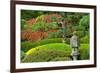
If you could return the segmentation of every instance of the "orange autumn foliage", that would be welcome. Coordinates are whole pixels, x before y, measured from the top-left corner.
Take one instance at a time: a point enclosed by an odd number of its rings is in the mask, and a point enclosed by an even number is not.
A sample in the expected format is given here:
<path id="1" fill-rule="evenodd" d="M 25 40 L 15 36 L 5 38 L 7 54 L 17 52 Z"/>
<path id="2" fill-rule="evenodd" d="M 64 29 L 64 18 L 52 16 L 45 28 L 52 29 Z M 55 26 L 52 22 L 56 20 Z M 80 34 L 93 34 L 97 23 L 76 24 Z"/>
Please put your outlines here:
<path id="1" fill-rule="evenodd" d="M 32 19 L 31 19 L 27 21 L 26 22 L 29 28 L 31 29 L 32 25 L 36 23 L 36 19 L 34 18 Z"/>
<path id="2" fill-rule="evenodd" d="M 48 35 L 46 32 L 38 31 L 34 32 L 30 31 L 25 31 L 21 32 L 21 40 L 36 41 L 46 38 Z"/>

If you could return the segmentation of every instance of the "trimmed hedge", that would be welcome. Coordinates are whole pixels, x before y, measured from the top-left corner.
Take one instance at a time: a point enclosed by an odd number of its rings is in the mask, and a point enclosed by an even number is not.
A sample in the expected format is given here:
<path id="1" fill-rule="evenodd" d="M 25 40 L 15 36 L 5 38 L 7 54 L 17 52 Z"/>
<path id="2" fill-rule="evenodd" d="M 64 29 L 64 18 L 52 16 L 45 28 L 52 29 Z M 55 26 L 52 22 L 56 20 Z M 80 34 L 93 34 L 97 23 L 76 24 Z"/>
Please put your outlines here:
<path id="1" fill-rule="evenodd" d="M 60 61 L 67 60 L 71 60 L 69 56 L 70 56 L 71 50 L 70 46 L 66 44 L 62 43 L 54 43 L 52 44 L 48 44 L 44 45 L 34 48 L 33 48 L 26 53 L 27 56 L 21 61 L 24 62 L 42 62 L 55 61 L 55 60 Z"/>
<path id="2" fill-rule="evenodd" d="M 21 50 L 25 52 L 26 52 L 32 48 L 43 45 L 51 43 L 62 43 L 62 40 L 64 39 L 60 38 L 53 38 L 51 39 L 45 39 L 40 41 L 34 42 L 30 41 L 26 41 L 21 43 Z M 89 44 L 89 40 L 87 38 L 87 36 L 85 37 L 81 39 L 80 38 L 80 43 L 85 44 Z M 67 44 L 70 44 L 70 38 L 67 38 L 66 41 Z M 87 40 L 86 41 L 86 39 L 87 39 Z"/>
<path id="3" fill-rule="evenodd" d="M 56 61 L 66 61 L 73 60 L 70 58 L 71 54 L 71 47 L 69 45 L 62 43 L 55 43 L 51 44 L 48 44 L 36 47 L 31 49 L 27 52 L 26 51 L 26 55 L 22 61 L 23 62 L 41 62 Z M 89 44 L 81 44 L 79 49 L 80 55 L 79 60 L 85 60 L 89 59 L 89 53 L 90 55 L 89 50 Z"/>
<path id="4" fill-rule="evenodd" d="M 48 44 L 36 47 L 31 49 L 27 52 L 26 51 L 26 55 L 28 55 L 32 53 L 37 50 L 37 51 L 45 49 L 48 50 L 49 49 L 54 50 L 67 51 L 68 56 L 71 51 L 71 47 L 69 45 L 62 43 L 51 43 L 49 44 Z"/>
<path id="5" fill-rule="evenodd" d="M 61 43 L 62 42 L 62 38 L 57 38 L 53 39 L 45 39 L 40 41 L 34 42 L 29 41 L 23 42 L 21 44 L 21 50 L 25 52 L 26 52 L 32 48 L 43 45 L 51 43 Z"/>

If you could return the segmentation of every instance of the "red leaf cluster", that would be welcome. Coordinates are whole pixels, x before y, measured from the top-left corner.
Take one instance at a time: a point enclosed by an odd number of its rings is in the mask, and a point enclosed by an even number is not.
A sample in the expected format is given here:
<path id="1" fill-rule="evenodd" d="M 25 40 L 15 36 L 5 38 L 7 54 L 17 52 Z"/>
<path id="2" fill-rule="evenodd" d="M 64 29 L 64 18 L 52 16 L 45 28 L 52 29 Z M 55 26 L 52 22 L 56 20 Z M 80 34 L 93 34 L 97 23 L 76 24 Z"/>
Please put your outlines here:
<path id="1" fill-rule="evenodd" d="M 46 38 L 48 36 L 47 32 L 38 31 L 34 32 L 30 31 L 25 31 L 21 32 L 21 40 L 36 41 Z"/>
<path id="2" fill-rule="evenodd" d="M 26 21 L 30 29 L 32 26 L 32 25 L 36 23 L 36 19 L 34 18 L 32 19 L 31 19 L 27 21 Z"/>

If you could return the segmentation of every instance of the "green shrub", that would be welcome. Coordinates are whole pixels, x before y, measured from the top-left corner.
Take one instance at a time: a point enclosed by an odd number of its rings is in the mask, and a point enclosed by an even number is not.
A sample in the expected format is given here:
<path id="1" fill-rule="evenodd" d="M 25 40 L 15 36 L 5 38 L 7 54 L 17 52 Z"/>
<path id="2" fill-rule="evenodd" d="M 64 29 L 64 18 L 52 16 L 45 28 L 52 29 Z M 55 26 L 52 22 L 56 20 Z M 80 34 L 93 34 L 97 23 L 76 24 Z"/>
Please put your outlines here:
<path id="1" fill-rule="evenodd" d="M 50 29 L 54 29 L 58 28 L 58 23 L 56 22 L 52 22 L 48 24 L 48 28 Z"/>
<path id="2" fill-rule="evenodd" d="M 89 18 L 90 20 L 89 16 L 90 17 L 89 13 L 88 15 L 86 15 L 81 18 L 79 23 L 82 28 L 83 26 L 83 30 L 85 30 L 85 31 L 89 29 L 89 25 L 90 21 Z"/>
<path id="3" fill-rule="evenodd" d="M 22 19 L 21 20 L 21 30 L 24 30 L 28 28 L 28 26 L 26 22 L 26 20 Z"/>
<path id="4" fill-rule="evenodd" d="M 23 62 L 40 62 L 55 61 L 63 61 L 67 60 L 67 61 L 72 59 L 70 59 L 71 53 L 72 48 L 68 45 L 63 43 L 51 43 L 53 44 L 48 44 L 36 47 L 31 49 L 27 52 L 26 51 L 26 55 L 22 61 Z M 89 50 L 89 44 L 81 44 L 79 48 L 80 55 L 79 60 L 85 60 L 89 59 L 89 53 L 90 55 Z"/>
<path id="5" fill-rule="evenodd" d="M 68 44 L 60 43 L 51 43 L 49 44 L 48 44 L 36 47 L 31 49 L 26 53 L 27 55 L 33 53 L 33 51 L 38 50 L 39 50 L 43 49 L 41 50 L 46 49 L 46 50 L 49 49 L 58 50 L 62 51 L 60 50 L 64 51 L 68 51 L 67 52 L 68 55 L 71 50 L 71 48 Z"/>
<path id="6" fill-rule="evenodd" d="M 22 50 L 21 53 L 21 61 L 26 55 Z"/>
<path id="7" fill-rule="evenodd" d="M 90 53 L 89 44 L 81 44 L 80 49 L 79 48 L 80 55 L 79 59 L 81 60 L 85 60 L 89 59 L 89 53 L 90 55 L 89 51 Z"/>
<path id="8" fill-rule="evenodd" d="M 34 47 L 34 44 L 35 46 L 37 45 L 33 43 L 29 41 L 25 41 L 27 42 L 21 42 L 21 50 L 25 52 L 26 52 L 33 47 Z"/>
<path id="9" fill-rule="evenodd" d="M 40 21 L 44 22 L 44 16 L 46 15 L 41 15 L 36 18 L 36 22 L 42 22 Z"/>
<path id="10" fill-rule="evenodd" d="M 35 23 L 37 24 L 32 25 L 32 30 L 33 32 L 41 30 L 42 31 L 47 31 L 48 30 L 47 25 L 45 22 L 41 21 L 39 22 Z"/>
<path id="11" fill-rule="evenodd" d="M 62 37 L 62 33 L 56 32 L 51 32 L 49 33 L 47 38 L 50 38 L 48 39 L 53 38 L 61 38 Z"/>
<path id="12" fill-rule="evenodd" d="M 56 38 L 54 39 L 45 39 L 40 41 L 34 42 L 29 41 L 23 42 L 21 44 L 21 50 L 24 50 L 22 51 L 27 52 L 29 49 L 39 46 L 51 43 L 61 43 L 62 42 L 62 38 Z"/>
<path id="13" fill-rule="evenodd" d="M 84 36 L 84 31 L 77 31 L 77 36 L 81 37 L 80 38 Z"/>
<path id="14" fill-rule="evenodd" d="M 37 46 L 42 45 L 43 45 L 51 43 L 61 43 L 62 42 L 62 38 L 54 38 L 50 39 L 45 39 L 37 42 L 40 44 Z"/>
<path id="15" fill-rule="evenodd" d="M 70 57 L 57 57 L 51 60 L 54 61 L 67 61 L 70 60 L 68 61 L 72 60 Z"/>
<path id="16" fill-rule="evenodd" d="M 66 38 L 66 43 L 69 44 L 70 44 L 70 38 Z"/>
<path id="17" fill-rule="evenodd" d="M 67 56 L 65 52 L 56 50 L 52 50 L 52 49 L 47 50 L 43 49 L 44 50 L 40 50 L 36 51 L 33 53 L 25 57 L 22 62 L 43 62 L 54 61 L 54 60 L 58 61 L 63 60 L 61 61 L 65 60 L 61 58 L 62 59 L 59 58 L 58 60 L 54 58 L 59 57 L 66 57 Z M 66 60 L 67 60 L 67 59 L 66 58 Z M 69 59 L 68 58 L 68 60 L 69 60 Z"/>
<path id="18" fill-rule="evenodd" d="M 87 44 L 89 44 L 89 36 L 87 35 L 85 36 L 84 37 L 80 39 L 80 43 Z"/>
<path id="19" fill-rule="evenodd" d="M 71 49 L 69 45 L 61 43 L 56 43 L 54 44 L 48 44 L 44 45 L 34 48 L 33 48 L 26 53 L 28 55 L 21 61 L 24 62 L 44 62 L 57 60 L 57 59 L 55 58 L 59 57 L 69 57 L 71 52 Z M 61 60 L 63 61 L 64 59 L 65 61 L 65 58 L 61 59 L 63 58 L 59 59 L 58 60 Z M 66 58 L 67 59 L 66 60 L 70 60 L 68 59 Z"/>

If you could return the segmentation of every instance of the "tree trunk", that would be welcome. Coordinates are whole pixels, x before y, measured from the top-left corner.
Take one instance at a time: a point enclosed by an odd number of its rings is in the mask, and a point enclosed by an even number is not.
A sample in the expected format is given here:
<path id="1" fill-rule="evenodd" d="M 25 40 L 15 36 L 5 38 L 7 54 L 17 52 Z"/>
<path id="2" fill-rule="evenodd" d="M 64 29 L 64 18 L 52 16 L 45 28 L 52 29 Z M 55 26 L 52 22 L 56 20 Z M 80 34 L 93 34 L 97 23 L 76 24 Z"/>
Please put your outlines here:
<path id="1" fill-rule="evenodd" d="M 64 22 L 62 24 L 63 33 L 62 38 L 63 36 L 63 43 L 66 43 L 66 30 L 65 19 Z"/>

